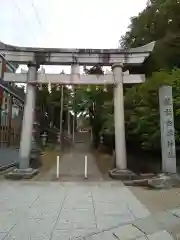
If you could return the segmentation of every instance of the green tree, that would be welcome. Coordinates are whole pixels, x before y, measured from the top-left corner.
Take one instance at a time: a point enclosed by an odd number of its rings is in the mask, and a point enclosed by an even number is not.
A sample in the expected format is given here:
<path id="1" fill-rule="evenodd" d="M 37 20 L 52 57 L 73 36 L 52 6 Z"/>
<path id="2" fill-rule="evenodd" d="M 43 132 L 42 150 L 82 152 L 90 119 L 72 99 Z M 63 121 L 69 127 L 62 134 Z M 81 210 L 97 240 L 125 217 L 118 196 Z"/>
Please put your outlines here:
<path id="1" fill-rule="evenodd" d="M 144 84 L 132 87 L 126 91 L 125 100 L 125 112 L 126 124 L 127 140 L 132 142 L 136 144 L 145 149 L 154 150 L 160 150 L 160 124 L 159 105 L 158 92 L 160 86 L 165 84 L 172 85 L 173 89 L 174 108 L 174 112 L 176 135 L 176 141 L 179 142 L 180 127 L 179 120 L 180 109 L 179 111 L 180 103 L 179 91 L 180 87 L 180 69 L 175 69 L 170 73 L 163 71 L 154 73 L 151 78 L 147 80 Z"/>
<path id="2" fill-rule="evenodd" d="M 41 122 L 41 126 L 42 130 L 49 127 L 51 122 L 57 128 L 59 128 L 60 123 L 60 119 L 61 99 L 61 86 L 52 86 L 51 91 L 50 93 L 47 85 L 43 85 L 40 89 L 37 89 L 36 109 L 39 113 L 39 122 Z M 63 117 L 65 117 L 69 103 L 69 99 L 71 98 L 70 94 L 72 90 L 68 89 L 65 85 L 63 93 Z"/>
<path id="3" fill-rule="evenodd" d="M 105 86 L 101 85 L 97 86 L 94 85 L 86 86 L 81 85 L 76 87 L 75 102 L 76 102 L 75 106 L 76 110 L 75 110 L 77 113 L 84 112 L 89 116 L 90 127 L 92 128 L 94 143 L 96 147 L 99 143 L 100 132 L 101 133 L 107 131 L 112 131 L 113 125 L 109 124 L 113 114 L 113 110 L 112 99 L 113 88 L 110 86 Z M 84 69 L 87 75 L 88 74 L 100 75 L 104 74 L 102 68 L 99 66 L 95 66 L 89 69 Z"/>
<path id="4" fill-rule="evenodd" d="M 151 57 L 147 63 L 147 73 L 151 73 L 158 70 L 163 69 L 171 69 L 175 67 L 180 67 L 180 45 L 180 35 L 179 31 L 180 23 L 180 0 L 150 0 L 147 6 L 137 17 L 133 17 L 130 24 L 129 29 L 126 33 L 121 39 L 121 47 L 126 48 L 141 46 L 148 43 L 152 41 L 157 41 L 154 51 Z"/>

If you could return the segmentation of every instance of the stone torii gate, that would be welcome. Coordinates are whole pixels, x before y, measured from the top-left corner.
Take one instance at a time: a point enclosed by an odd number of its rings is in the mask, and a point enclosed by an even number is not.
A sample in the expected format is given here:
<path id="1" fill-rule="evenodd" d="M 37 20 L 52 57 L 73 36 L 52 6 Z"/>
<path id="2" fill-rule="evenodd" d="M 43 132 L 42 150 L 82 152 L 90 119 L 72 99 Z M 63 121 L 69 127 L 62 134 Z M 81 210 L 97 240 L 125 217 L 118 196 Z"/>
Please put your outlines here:
<path id="1" fill-rule="evenodd" d="M 28 73 L 4 73 L 4 81 L 19 83 L 27 83 L 26 101 L 25 105 L 22 130 L 20 148 L 19 155 L 20 153 L 20 169 L 23 170 L 29 168 L 29 159 L 31 147 L 31 143 L 33 123 L 35 103 L 35 85 L 40 84 L 47 84 L 50 82 L 53 84 L 67 84 L 71 85 L 76 84 L 114 84 L 114 110 L 115 132 L 115 143 L 116 163 L 116 167 L 121 170 L 126 170 L 127 166 L 125 133 L 124 113 L 123 84 L 130 84 L 141 83 L 145 81 L 145 75 L 138 75 L 125 74 L 123 71 L 123 67 L 129 68 L 130 67 L 137 67 L 141 66 L 153 50 L 155 42 L 153 42 L 144 46 L 127 50 L 117 49 L 79 49 L 35 48 L 19 47 L 0 43 L 0 51 L 5 57 L 7 61 L 14 62 L 20 64 L 27 64 L 28 68 Z M 58 74 L 50 74 L 36 73 L 40 65 L 71 65 L 71 75 L 66 74 L 62 75 Z M 98 64 L 104 66 L 112 66 L 112 72 L 104 75 L 86 75 L 84 74 L 80 75 L 80 66 L 93 66 Z"/>

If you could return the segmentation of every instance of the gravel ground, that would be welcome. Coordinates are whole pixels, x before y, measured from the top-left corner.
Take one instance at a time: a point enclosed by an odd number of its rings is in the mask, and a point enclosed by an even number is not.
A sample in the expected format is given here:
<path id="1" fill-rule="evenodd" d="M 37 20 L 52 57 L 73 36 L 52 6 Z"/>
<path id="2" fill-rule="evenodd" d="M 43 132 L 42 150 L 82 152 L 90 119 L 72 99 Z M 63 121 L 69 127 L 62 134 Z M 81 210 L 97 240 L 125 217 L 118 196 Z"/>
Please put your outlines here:
<path id="1" fill-rule="evenodd" d="M 130 191 L 140 200 L 142 204 L 144 204 L 147 208 L 152 214 L 165 210 L 175 208 L 176 206 L 180 206 L 180 188 L 174 188 L 166 190 L 150 190 L 139 187 L 129 187 Z"/>
<path id="2" fill-rule="evenodd" d="M 112 156 L 111 156 L 107 154 L 101 153 L 97 151 L 95 151 L 94 154 L 97 165 L 99 169 L 99 170 L 103 176 L 104 180 L 111 180 L 110 176 L 109 178 L 108 170 L 109 170 L 113 169 L 113 160 Z"/>
<path id="3" fill-rule="evenodd" d="M 45 152 L 44 153 L 41 157 L 42 167 L 38 170 L 40 170 L 40 172 L 37 176 L 32 179 L 33 180 L 46 180 L 47 174 L 52 168 L 55 164 L 56 166 L 57 156 L 59 155 L 61 160 L 61 156 L 59 151 L 55 150 L 51 151 Z"/>
<path id="4" fill-rule="evenodd" d="M 129 187 L 129 188 L 132 192 L 142 204 L 146 206 L 149 211 L 153 214 L 161 211 L 173 208 L 180 205 L 180 188 L 174 188 L 166 190 L 150 190 L 140 187 Z M 112 156 L 108 155 L 109 154 L 104 154 L 97 152 L 95 152 L 95 154 L 97 165 L 100 171 L 105 179 L 110 180 L 109 176 L 108 175 L 108 170 L 113 168 L 113 161 Z"/>

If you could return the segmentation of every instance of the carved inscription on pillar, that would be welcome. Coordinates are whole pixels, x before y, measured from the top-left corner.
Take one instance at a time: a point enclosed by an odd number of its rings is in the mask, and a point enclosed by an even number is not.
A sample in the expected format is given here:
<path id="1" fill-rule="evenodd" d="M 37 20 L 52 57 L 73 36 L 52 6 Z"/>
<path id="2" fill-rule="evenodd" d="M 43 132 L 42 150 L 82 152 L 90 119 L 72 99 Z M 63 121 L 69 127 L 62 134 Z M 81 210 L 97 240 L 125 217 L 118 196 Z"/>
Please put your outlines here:
<path id="1" fill-rule="evenodd" d="M 160 111 L 161 131 L 161 137 L 162 157 L 162 169 L 164 172 L 175 173 L 176 171 L 176 156 L 175 137 L 174 122 L 173 109 L 172 88 L 171 86 L 161 86 L 159 90 L 159 95 Z"/>

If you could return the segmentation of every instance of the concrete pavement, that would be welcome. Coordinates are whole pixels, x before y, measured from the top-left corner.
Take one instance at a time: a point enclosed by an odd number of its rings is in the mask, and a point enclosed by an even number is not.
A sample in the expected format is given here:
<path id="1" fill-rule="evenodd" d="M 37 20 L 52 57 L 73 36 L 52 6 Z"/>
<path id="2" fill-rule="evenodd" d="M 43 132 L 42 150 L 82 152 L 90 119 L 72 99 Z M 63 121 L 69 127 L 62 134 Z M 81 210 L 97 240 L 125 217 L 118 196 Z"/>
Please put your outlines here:
<path id="1" fill-rule="evenodd" d="M 30 240 L 28 239 L 34 240 L 38 239 L 47 240 L 66 240 L 72 237 L 77 237 L 89 234 L 90 233 L 100 231 L 107 228 L 127 223 L 139 218 L 143 218 L 149 216 L 149 212 L 134 196 L 128 189 L 118 182 L 63 182 L 19 182 L 1 181 L 0 186 L 0 240 Z"/>
<path id="2" fill-rule="evenodd" d="M 121 225 L 117 226 L 98 232 L 84 236 L 85 237 L 76 238 L 76 240 L 122 240 L 120 239 L 127 240 L 179 240 L 180 238 L 180 206 L 170 210 L 166 209 L 166 211 L 154 214 L 149 216 L 145 218 L 137 219 L 134 221 L 125 225 Z"/>
<path id="3" fill-rule="evenodd" d="M 156 223 L 153 229 L 153 219 L 149 223 L 147 219 L 152 217 L 146 207 L 137 200 L 140 194 L 136 194 L 137 198 L 132 194 L 132 192 L 119 181 L 104 181 L 102 175 L 98 169 L 94 158 L 86 147 L 82 144 L 77 144 L 73 150 L 65 153 L 60 162 L 60 179 L 56 179 L 56 166 L 53 167 L 46 175 L 43 181 L 22 181 L 18 182 L 6 181 L 0 181 L 0 240 L 66 240 L 73 238 L 85 236 L 87 240 L 114 239 L 138 239 L 142 240 L 147 239 L 153 240 L 158 239 L 172 239 L 169 233 L 156 228 Z M 84 180 L 84 158 L 85 154 L 88 158 L 88 180 Z M 170 224 L 179 221 L 177 216 L 170 216 L 165 213 L 161 219 L 167 219 Z M 146 236 L 142 229 L 147 230 L 148 229 Z M 144 218 L 148 222 L 144 225 Z M 57 180 L 55 182 L 48 180 Z M 134 223 L 138 225 L 135 228 Z M 174 213 L 179 214 L 179 212 Z"/>

